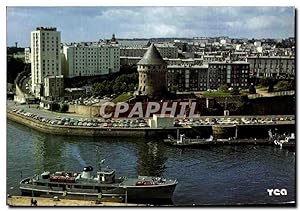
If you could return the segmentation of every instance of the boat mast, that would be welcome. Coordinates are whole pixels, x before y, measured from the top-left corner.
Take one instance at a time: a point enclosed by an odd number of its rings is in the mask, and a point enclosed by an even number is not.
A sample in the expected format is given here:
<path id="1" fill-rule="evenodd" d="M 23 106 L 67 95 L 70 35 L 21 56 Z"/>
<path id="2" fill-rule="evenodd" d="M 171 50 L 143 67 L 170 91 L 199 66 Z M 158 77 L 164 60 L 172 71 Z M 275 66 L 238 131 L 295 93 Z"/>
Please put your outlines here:
<path id="1" fill-rule="evenodd" d="M 99 171 L 101 171 L 101 164 L 103 164 L 105 160 L 104 158 L 103 160 L 102 160 L 98 163 L 99 165 Z"/>

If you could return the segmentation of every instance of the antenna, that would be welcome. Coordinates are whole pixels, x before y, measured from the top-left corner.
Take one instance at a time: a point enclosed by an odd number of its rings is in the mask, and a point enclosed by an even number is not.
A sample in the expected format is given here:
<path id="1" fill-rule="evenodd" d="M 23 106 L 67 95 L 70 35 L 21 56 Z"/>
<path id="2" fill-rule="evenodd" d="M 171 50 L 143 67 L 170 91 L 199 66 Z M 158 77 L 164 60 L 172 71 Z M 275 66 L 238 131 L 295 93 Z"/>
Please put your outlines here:
<path id="1" fill-rule="evenodd" d="M 101 164 L 103 164 L 105 160 L 106 159 L 102 159 L 99 163 L 99 169 L 101 172 Z"/>

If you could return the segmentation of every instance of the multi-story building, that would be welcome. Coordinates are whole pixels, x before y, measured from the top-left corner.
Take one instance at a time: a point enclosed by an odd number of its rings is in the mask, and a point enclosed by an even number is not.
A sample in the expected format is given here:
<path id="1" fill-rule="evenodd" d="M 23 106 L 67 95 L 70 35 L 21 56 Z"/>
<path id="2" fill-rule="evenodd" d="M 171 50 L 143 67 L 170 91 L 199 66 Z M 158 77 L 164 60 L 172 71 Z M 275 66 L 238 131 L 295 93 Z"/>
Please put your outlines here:
<path id="1" fill-rule="evenodd" d="M 204 64 L 203 63 L 203 59 L 201 58 L 195 58 L 183 59 L 179 58 L 175 59 L 164 58 L 163 60 L 169 65 L 187 66 L 200 65 Z M 120 57 L 120 64 L 123 65 L 135 66 L 141 58 L 142 57 Z"/>
<path id="2" fill-rule="evenodd" d="M 27 64 L 31 63 L 31 49 L 28 47 L 24 49 L 24 55 L 25 57 L 24 62 Z"/>
<path id="3" fill-rule="evenodd" d="M 228 85 L 228 87 L 244 88 L 248 88 L 249 84 L 249 63 L 241 61 L 237 61 L 235 62 L 212 62 L 208 64 L 208 79 L 207 88 L 210 89 L 217 89 L 222 85 Z"/>
<path id="4" fill-rule="evenodd" d="M 172 58 L 174 59 L 178 58 L 178 47 L 173 45 L 174 44 L 163 43 L 161 44 L 155 44 L 155 45 L 157 48 L 159 52 L 163 58 Z"/>
<path id="5" fill-rule="evenodd" d="M 118 72 L 120 69 L 120 49 L 117 45 L 106 43 L 99 43 L 94 45 L 74 44 L 68 46 L 66 45 L 63 46 L 64 66 L 65 77 L 69 77 L 70 78 L 78 76 L 88 76 L 103 75 Z"/>
<path id="6" fill-rule="evenodd" d="M 64 80 L 63 75 L 59 75 L 61 76 L 46 76 L 44 79 L 44 97 L 53 97 L 54 99 L 58 98 L 63 97 L 64 93 Z"/>
<path id="7" fill-rule="evenodd" d="M 121 56 L 120 59 L 120 65 L 123 66 L 136 66 L 136 64 L 140 61 L 142 57 L 125 57 Z"/>
<path id="8" fill-rule="evenodd" d="M 295 57 L 289 56 L 251 56 L 246 59 L 250 63 L 250 67 L 251 75 L 260 78 L 270 77 L 280 79 L 290 79 L 295 77 Z"/>
<path id="9" fill-rule="evenodd" d="M 125 57 L 143 57 L 143 56 L 146 52 L 148 48 L 148 46 L 139 46 L 137 47 L 120 47 L 120 56 Z M 165 44 L 155 44 L 156 47 L 160 54 L 163 58 L 174 58 L 174 59 L 178 58 L 178 50 L 177 46 Z"/>
<path id="10" fill-rule="evenodd" d="M 207 89 L 208 69 L 208 65 L 192 65 L 194 66 L 186 65 L 187 66 L 179 65 L 169 65 L 167 68 L 167 85 L 168 91 L 175 93 L 178 92 L 202 91 L 208 90 Z"/>
<path id="11" fill-rule="evenodd" d="M 123 57 L 138 57 L 142 58 L 145 53 L 147 50 L 147 48 L 143 47 L 121 47 L 120 50 L 120 56 Z"/>
<path id="12" fill-rule="evenodd" d="M 222 61 L 224 60 L 224 57 L 221 55 L 203 55 L 203 63 L 204 63 L 208 64 L 209 62 Z"/>
<path id="13" fill-rule="evenodd" d="M 168 65 L 173 66 L 171 65 L 180 66 L 191 66 L 198 65 L 198 66 L 203 64 L 203 59 L 201 58 L 195 58 L 183 59 L 177 58 L 179 59 L 171 59 L 165 58 L 164 60 L 166 61 Z"/>
<path id="14" fill-rule="evenodd" d="M 35 29 L 37 30 L 31 32 L 31 59 L 32 87 L 32 91 L 36 97 L 41 97 L 44 79 L 47 76 L 58 76 L 62 75 L 61 68 L 60 51 L 61 35 L 59 31 L 54 28 L 39 27 Z"/>

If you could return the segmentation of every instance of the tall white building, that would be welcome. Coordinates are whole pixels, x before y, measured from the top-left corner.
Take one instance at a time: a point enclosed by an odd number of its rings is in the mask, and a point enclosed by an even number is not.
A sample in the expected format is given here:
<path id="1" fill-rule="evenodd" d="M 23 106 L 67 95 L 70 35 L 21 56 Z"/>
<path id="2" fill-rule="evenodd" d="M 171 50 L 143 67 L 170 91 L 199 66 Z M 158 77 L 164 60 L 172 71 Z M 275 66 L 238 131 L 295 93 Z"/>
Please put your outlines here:
<path id="1" fill-rule="evenodd" d="M 60 51 L 61 35 L 60 31 L 57 31 L 56 28 L 39 27 L 35 29 L 37 30 L 31 32 L 31 62 L 32 86 L 32 90 L 36 97 L 40 97 L 42 94 L 43 83 L 46 76 L 58 76 L 62 75 L 61 66 Z"/>
<path id="2" fill-rule="evenodd" d="M 28 47 L 24 49 L 25 61 L 26 64 L 31 63 L 31 49 Z"/>
<path id="3" fill-rule="evenodd" d="M 111 44 L 107 43 L 100 43 L 98 44 L 87 45 L 85 44 L 74 44 L 69 46 L 65 45 L 63 46 L 64 66 L 64 73 L 65 77 L 69 77 L 70 78 L 78 76 L 86 76 L 103 75 L 118 72 L 120 69 L 120 48 L 116 45 Z"/>

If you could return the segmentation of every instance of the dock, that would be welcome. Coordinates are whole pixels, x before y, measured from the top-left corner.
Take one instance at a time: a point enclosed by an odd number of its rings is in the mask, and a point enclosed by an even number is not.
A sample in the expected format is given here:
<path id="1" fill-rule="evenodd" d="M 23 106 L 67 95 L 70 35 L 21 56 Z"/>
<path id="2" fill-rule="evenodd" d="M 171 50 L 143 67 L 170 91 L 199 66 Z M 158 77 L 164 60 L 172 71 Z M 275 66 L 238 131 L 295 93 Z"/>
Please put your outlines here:
<path id="1" fill-rule="evenodd" d="M 209 141 L 204 141 L 206 140 L 200 141 L 196 139 L 192 139 L 187 141 L 183 141 L 182 143 L 179 143 L 173 140 L 164 139 L 164 143 L 166 143 L 166 144 L 178 147 L 203 147 L 218 146 L 229 145 L 233 146 L 242 145 L 274 145 L 273 141 L 272 141 L 268 139 L 231 139 L 233 140 L 220 139 Z"/>
<path id="2" fill-rule="evenodd" d="M 124 207 L 129 206 L 133 207 L 140 206 L 148 206 L 150 205 L 142 204 L 127 203 L 111 202 L 106 201 L 104 202 L 98 202 L 95 200 L 83 200 L 63 199 L 59 199 L 55 200 L 54 198 L 40 197 L 34 197 L 34 198 L 37 202 L 37 206 L 47 207 L 62 206 L 87 206 L 91 207 L 96 206 L 102 206 L 113 207 L 117 206 Z M 23 207 L 32 206 L 31 203 L 31 199 L 32 201 L 33 197 L 21 196 L 11 196 L 7 198 L 7 205 L 13 207 Z"/>

